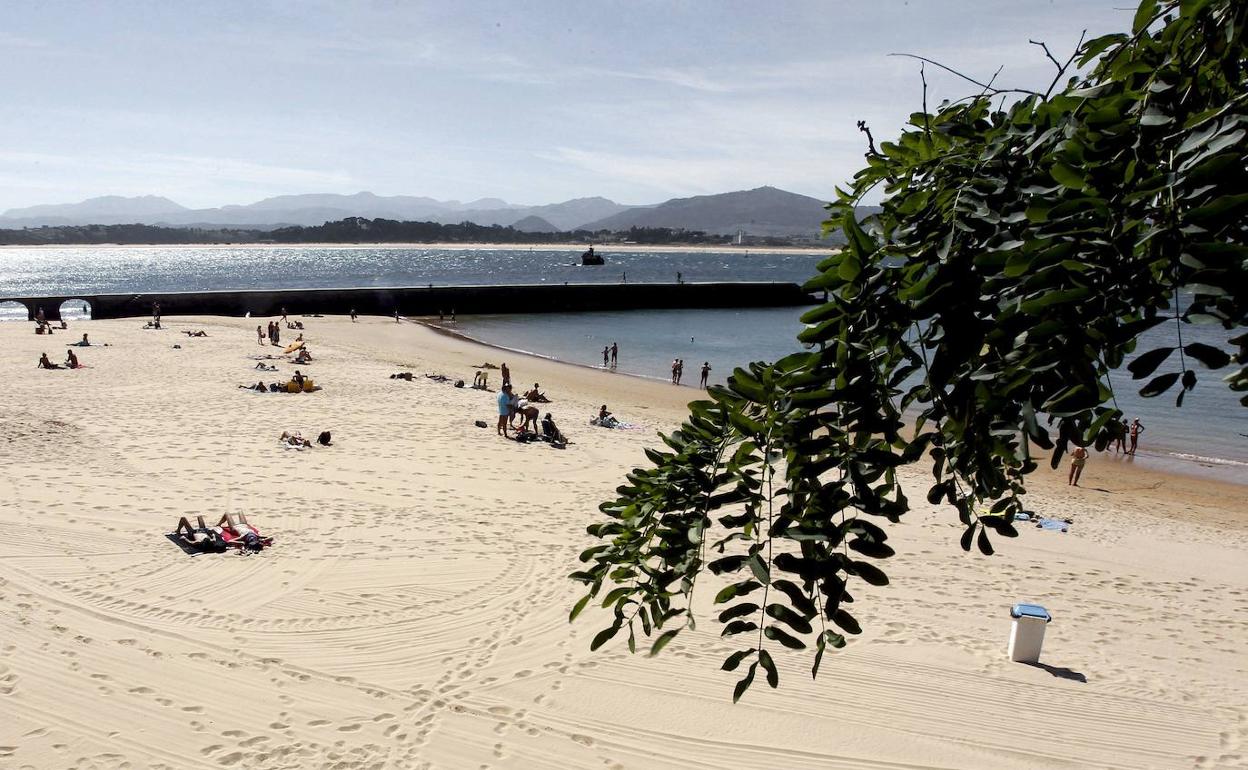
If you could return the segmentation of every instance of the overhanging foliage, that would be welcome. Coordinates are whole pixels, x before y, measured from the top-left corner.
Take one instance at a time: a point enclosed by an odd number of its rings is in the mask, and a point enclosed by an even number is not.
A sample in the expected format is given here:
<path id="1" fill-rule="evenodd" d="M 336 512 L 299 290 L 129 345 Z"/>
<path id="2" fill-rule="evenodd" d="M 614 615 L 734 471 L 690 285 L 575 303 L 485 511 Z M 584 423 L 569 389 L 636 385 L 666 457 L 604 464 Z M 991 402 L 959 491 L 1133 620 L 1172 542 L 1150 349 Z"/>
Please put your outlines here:
<path id="1" fill-rule="evenodd" d="M 892 555 L 885 527 L 910 508 L 895 474 L 899 466 L 929 462 L 933 478 L 926 500 L 951 507 L 964 525 L 960 546 L 993 553 L 991 534 L 1011 536 L 1027 474 L 1035 470 L 1030 445 L 1050 450 L 1054 467 L 1071 444 L 1102 448 L 1122 431 L 1111 378 L 1144 331 L 1161 324 L 1213 323 L 1227 330 L 1227 349 L 1194 343 L 1145 352 L 1129 366 L 1145 397 L 1176 391 L 1178 406 L 1203 371 L 1239 367 L 1224 379 L 1234 391 L 1248 391 L 1248 335 L 1241 334 L 1248 306 L 1248 87 L 1244 31 L 1248 4 L 1231 0 L 1144 1 L 1129 32 L 1087 41 L 1077 55 L 1089 73 L 1053 93 L 1024 95 L 1009 102 L 990 86 L 976 96 L 913 114 L 902 136 L 868 153 L 866 166 L 831 206 L 827 228 L 844 230 L 848 245 L 822 263 L 807 288 L 826 293 L 826 302 L 807 313 L 800 340 L 818 349 L 735 371 L 728 384 L 691 405 L 690 419 L 647 456 L 653 465 L 632 471 L 589 533 L 603 541 L 580 555 L 585 568 L 571 576 L 589 589 L 571 612 L 573 619 L 592 601 L 612 611 L 612 621 L 592 642 L 593 649 L 624 633 L 631 651 L 642 634 L 656 653 L 694 620 L 689 607 L 698 576 L 707 569 L 729 581 L 715 598 L 723 635 L 741 645 L 722 665 L 730 671 L 746 665 L 733 699 L 750 687 L 759 668 L 774 688 L 779 681 L 771 650 L 815 648 L 812 673 L 817 674 L 824 652 L 862 629 L 849 609 L 856 583 L 886 584 L 877 562 Z M 883 187 L 883 211 L 859 222 L 854 211 L 868 192 Z"/>

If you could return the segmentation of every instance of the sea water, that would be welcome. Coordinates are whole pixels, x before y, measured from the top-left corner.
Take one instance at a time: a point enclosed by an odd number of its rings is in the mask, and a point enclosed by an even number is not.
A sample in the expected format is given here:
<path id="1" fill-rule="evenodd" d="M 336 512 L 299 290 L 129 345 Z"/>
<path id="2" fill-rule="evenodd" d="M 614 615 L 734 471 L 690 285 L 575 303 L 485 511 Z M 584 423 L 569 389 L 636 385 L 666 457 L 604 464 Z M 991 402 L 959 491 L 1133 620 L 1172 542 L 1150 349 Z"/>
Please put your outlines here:
<path id="1" fill-rule="evenodd" d="M 632 283 L 721 280 L 802 282 L 812 274 L 823 252 L 788 253 L 733 249 L 718 252 L 607 250 L 605 267 L 581 267 L 579 247 L 498 248 L 222 246 L 197 247 L 86 247 L 0 248 L 0 296 L 21 296 L 204 290 L 539 283 Z M 456 330 L 488 343 L 589 366 L 602 365 L 601 349 L 615 341 L 620 349 L 618 373 L 668 380 L 673 358 L 685 359 L 684 385 L 696 386 L 703 361 L 712 365 L 711 382 L 721 382 L 734 368 L 755 360 L 773 360 L 801 348 L 796 340 L 802 309 L 665 310 L 459 317 Z M 1146 427 L 1137 461 L 1241 481 L 1248 475 L 1248 412 L 1215 374 L 1196 367 L 1202 378 L 1181 409 L 1174 408 L 1174 392 L 1151 400 L 1138 397 L 1138 386 L 1123 369 L 1112 378 L 1118 404 L 1130 418 L 1139 417 Z M 1184 339 L 1226 348 L 1227 333 L 1215 326 L 1184 326 Z M 1176 344 L 1174 324 L 1162 324 L 1140 343 L 1139 351 Z M 0 306 L 0 317 L 25 319 L 25 308 Z M 81 314 L 82 301 L 69 301 L 63 311 L 69 319 Z"/>

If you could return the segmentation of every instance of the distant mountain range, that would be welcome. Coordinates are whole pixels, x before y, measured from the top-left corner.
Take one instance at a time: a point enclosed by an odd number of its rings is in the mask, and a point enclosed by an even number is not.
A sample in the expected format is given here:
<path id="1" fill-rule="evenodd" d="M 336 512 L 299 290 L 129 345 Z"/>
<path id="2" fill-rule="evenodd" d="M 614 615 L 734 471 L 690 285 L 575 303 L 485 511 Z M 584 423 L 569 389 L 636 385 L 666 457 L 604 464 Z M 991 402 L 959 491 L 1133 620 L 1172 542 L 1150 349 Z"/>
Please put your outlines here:
<path id="1" fill-rule="evenodd" d="M 751 190 L 675 199 L 652 205 L 628 206 L 600 197 L 580 198 L 554 204 L 531 206 L 511 204 L 499 199 L 487 198 L 465 203 L 413 196 L 378 196 L 365 191 L 353 195 L 319 194 L 277 196 L 246 205 L 229 205 L 218 208 L 191 209 L 159 196 L 123 197 L 107 195 L 72 204 L 42 205 L 11 209 L 0 215 L 0 229 L 49 226 L 138 224 L 173 227 L 240 228 L 267 230 L 290 225 L 313 226 L 350 217 L 381 218 L 407 221 L 512 226 L 526 232 L 554 232 L 580 229 L 625 231 L 633 227 L 680 229 L 727 235 L 742 231 L 751 236 L 817 236 L 825 215 L 823 201 L 767 186 Z"/>

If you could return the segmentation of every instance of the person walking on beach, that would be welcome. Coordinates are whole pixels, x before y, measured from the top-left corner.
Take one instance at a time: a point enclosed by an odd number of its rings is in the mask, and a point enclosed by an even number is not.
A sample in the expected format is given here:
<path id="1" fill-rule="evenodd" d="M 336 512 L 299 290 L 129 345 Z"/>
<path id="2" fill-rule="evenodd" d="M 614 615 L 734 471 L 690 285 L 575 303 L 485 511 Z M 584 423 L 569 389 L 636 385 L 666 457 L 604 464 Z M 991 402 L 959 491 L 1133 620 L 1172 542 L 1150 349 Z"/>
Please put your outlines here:
<path id="1" fill-rule="evenodd" d="M 1077 486 L 1083 468 L 1089 455 L 1087 449 L 1083 447 L 1076 447 L 1071 454 L 1071 464 L 1068 479 L 1068 485 Z"/>
<path id="2" fill-rule="evenodd" d="M 510 370 L 505 362 L 503 362 L 500 367 L 500 373 L 502 380 L 502 386 L 505 388 L 510 388 L 511 382 Z"/>
<path id="3" fill-rule="evenodd" d="M 610 363 L 612 369 L 616 368 L 618 361 L 618 344 L 613 341 L 610 347 Z"/>
<path id="4" fill-rule="evenodd" d="M 353 323 L 357 322 L 357 313 L 355 308 L 350 309 L 350 314 L 351 322 Z"/>
<path id="5" fill-rule="evenodd" d="M 709 374 L 712 369 L 708 362 L 705 362 L 701 368 L 700 381 L 699 388 L 706 389 L 708 382 Z"/>
<path id="6" fill-rule="evenodd" d="M 1130 445 L 1129 454 L 1134 455 L 1137 449 L 1139 436 L 1145 429 L 1138 417 L 1132 421 L 1130 428 Z"/>
<path id="7" fill-rule="evenodd" d="M 609 366 L 609 347 L 605 345 L 602 352 L 603 362 L 603 367 L 606 368 Z"/>

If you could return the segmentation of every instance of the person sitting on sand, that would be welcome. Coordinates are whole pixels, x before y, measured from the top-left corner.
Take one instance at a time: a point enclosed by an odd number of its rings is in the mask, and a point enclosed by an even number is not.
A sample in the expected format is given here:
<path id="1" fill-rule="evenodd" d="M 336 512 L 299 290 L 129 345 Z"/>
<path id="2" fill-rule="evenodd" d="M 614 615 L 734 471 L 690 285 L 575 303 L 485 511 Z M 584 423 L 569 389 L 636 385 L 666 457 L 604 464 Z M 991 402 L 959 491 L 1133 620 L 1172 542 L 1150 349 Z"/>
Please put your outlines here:
<path id="1" fill-rule="evenodd" d="M 566 444 L 567 440 L 558 428 L 551 414 L 548 411 L 541 422 L 542 435 L 553 443 L 560 444 Z"/>
<path id="2" fill-rule="evenodd" d="M 54 364 L 50 361 L 46 352 L 42 353 L 38 363 L 38 368 L 49 369 L 61 369 L 59 365 Z"/>
<path id="3" fill-rule="evenodd" d="M 87 347 L 91 345 L 88 338 L 88 334 L 84 333 L 80 342 L 74 343 L 74 345 L 82 347 Z"/>
<path id="4" fill-rule="evenodd" d="M 307 348 L 305 347 L 299 349 L 298 353 L 292 363 L 303 365 L 312 362 L 312 357 Z"/>
<path id="5" fill-rule="evenodd" d="M 599 415 L 594 422 L 602 427 L 613 428 L 619 424 L 618 420 L 608 410 L 605 404 L 600 407 Z"/>
<path id="6" fill-rule="evenodd" d="M 304 376 L 297 368 L 292 376 L 291 381 L 295 383 L 300 389 L 302 389 L 306 380 L 306 376 Z"/>
<path id="7" fill-rule="evenodd" d="M 77 357 L 72 350 L 67 350 L 67 358 L 65 364 L 66 368 L 73 369 L 81 368 Z"/>
<path id="8" fill-rule="evenodd" d="M 528 401 L 534 403 L 550 403 L 550 399 L 541 392 L 539 383 L 534 383 L 533 388 L 524 394 L 524 398 Z"/>
<path id="9" fill-rule="evenodd" d="M 285 444 L 290 446 L 302 448 L 306 447 L 309 448 L 313 446 L 311 441 L 302 437 L 299 431 L 292 432 L 284 431 L 279 440 Z"/>

